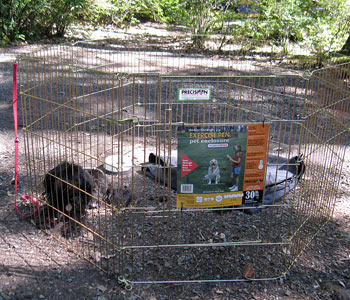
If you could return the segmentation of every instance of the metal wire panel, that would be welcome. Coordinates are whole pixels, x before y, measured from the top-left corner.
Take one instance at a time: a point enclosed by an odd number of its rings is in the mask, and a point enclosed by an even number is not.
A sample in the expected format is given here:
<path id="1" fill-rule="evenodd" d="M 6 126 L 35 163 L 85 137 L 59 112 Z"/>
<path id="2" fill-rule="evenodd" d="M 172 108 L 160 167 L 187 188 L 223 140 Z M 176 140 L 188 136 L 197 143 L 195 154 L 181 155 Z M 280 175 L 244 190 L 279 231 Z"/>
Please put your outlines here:
<path id="1" fill-rule="evenodd" d="M 20 64 L 23 125 L 29 186 L 32 194 L 43 203 L 42 210 L 33 218 L 37 225 L 102 270 L 134 282 L 215 281 L 277 278 L 285 273 L 315 234 L 331 217 L 336 197 L 345 148 L 349 135 L 349 64 L 317 71 L 307 78 L 294 75 L 270 74 L 261 75 L 264 69 L 259 66 L 237 64 L 234 58 L 207 57 L 203 55 L 181 57 L 177 53 L 152 51 L 122 50 L 113 45 L 94 46 L 87 43 L 70 46 L 58 46 L 21 57 Z M 215 125 L 236 126 L 250 123 L 270 123 L 269 152 L 275 158 L 269 164 L 279 166 L 284 159 L 303 154 L 306 170 L 301 183 L 280 201 L 265 202 L 254 214 L 248 214 L 249 207 L 230 207 L 218 209 L 176 209 L 176 192 L 171 189 L 174 168 L 168 163 L 158 170 L 159 174 L 154 180 L 145 175 L 149 154 L 168 157 L 176 156 L 178 128 L 185 126 L 211 126 Z M 58 179 L 60 189 L 66 183 L 81 196 L 99 203 L 98 207 L 84 210 L 88 203 L 77 203 L 82 210 L 48 202 L 44 187 L 48 177 Z M 79 165 L 83 168 L 74 171 L 80 179 L 84 169 L 93 177 L 95 189 L 88 191 L 87 185 L 72 184 L 70 178 L 56 175 L 50 170 L 65 161 Z M 186 103 L 177 100 L 179 88 L 211 88 L 213 98 L 211 102 Z M 114 156 L 117 172 L 106 172 L 105 157 Z"/>
<path id="2" fill-rule="evenodd" d="M 349 82 L 350 76 L 348 63 L 314 72 L 308 80 L 308 88 L 306 100 L 306 108 L 304 118 L 303 133 L 301 143 L 301 150 L 305 155 L 305 163 L 309 166 L 304 177 L 303 186 L 296 197 L 295 206 L 298 216 L 295 222 L 296 228 L 293 237 L 293 243 L 292 254 L 296 256 L 312 238 L 326 223 L 333 214 L 343 163 L 346 146 L 349 142 L 349 105 L 350 87 Z"/>

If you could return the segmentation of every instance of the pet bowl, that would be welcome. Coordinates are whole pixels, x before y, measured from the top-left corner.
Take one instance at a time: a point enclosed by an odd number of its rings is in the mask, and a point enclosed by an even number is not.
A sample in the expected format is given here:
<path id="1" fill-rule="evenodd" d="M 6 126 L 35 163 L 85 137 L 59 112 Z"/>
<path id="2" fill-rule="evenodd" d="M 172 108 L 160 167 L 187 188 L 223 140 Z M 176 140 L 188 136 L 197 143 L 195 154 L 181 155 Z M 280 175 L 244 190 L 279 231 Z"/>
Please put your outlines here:
<path id="1" fill-rule="evenodd" d="M 118 162 L 118 155 L 110 155 L 105 158 L 104 165 L 104 169 L 108 172 L 114 174 L 125 174 L 131 171 L 132 162 L 131 157 L 125 156 L 123 157 L 123 161 L 121 164 L 120 160 L 120 156 Z"/>

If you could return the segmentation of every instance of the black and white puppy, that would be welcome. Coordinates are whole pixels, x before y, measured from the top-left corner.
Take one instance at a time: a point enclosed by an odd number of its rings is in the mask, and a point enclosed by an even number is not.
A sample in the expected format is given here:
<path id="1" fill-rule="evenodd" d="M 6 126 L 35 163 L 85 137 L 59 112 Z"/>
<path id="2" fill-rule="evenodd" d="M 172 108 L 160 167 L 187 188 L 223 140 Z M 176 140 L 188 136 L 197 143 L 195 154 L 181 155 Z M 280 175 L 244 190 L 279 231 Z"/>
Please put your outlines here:
<path id="1" fill-rule="evenodd" d="M 208 173 L 209 174 L 205 175 L 205 179 L 207 180 L 208 184 L 211 184 L 213 180 L 214 182 L 215 180 L 215 184 L 218 184 L 220 180 L 220 170 L 218 165 L 218 161 L 216 159 L 212 159 L 209 163 Z"/>

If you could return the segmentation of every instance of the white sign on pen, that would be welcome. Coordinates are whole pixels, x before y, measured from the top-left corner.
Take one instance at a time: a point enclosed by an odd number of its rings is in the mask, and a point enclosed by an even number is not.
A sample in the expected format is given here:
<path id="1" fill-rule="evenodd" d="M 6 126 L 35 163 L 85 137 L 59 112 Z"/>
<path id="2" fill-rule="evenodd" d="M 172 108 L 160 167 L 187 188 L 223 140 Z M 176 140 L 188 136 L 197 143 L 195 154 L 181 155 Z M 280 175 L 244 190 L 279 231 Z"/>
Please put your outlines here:
<path id="1" fill-rule="evenodd" d="M 179 88 L 178 91 L 178 100 L 181 101 L 207 101 L 211 100 L 211 90 L 208 88 Z"/>

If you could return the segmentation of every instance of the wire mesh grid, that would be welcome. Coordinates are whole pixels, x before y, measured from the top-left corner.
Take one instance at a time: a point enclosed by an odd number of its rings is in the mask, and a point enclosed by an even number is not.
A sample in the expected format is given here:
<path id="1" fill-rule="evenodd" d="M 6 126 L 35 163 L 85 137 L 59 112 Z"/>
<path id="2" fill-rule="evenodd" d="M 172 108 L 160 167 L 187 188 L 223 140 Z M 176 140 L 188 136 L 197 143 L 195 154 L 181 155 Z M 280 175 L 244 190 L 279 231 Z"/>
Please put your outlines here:
<path id="1" fill-rule="evenodd" d="M 345 149 L 349 134 L 349 90 L 350 70 L 347 64 L 317 71 L 308 77 L 284 74 L 273 74 L 268 65 L 246 64 L 233 57 L 228 57 L 182 54 L 178 52 L 126 49 L 104 42 L 102 46 L 89 43 L 51 47 L 19 58 L 24 140 L 29 188 L 32 195 L 40 200 L 43 208 L 33 218 L 36 225 L 102 270 L 134 283 L 155 282 L 189 282 L 257 280 L 278 278 L 287 272 L 301 252 L 331 216 L 335 202 Z M 238 132 L 243 124 L 269 124 L 268 165 L 277 169 L 284 164 L 287 169 L 294 167 L 289 162 L 291 158 L 302 154 L 305 170 L 301 181 L 289 192 L 290 180 L 283 180 L 282 187 L 285 195 L 277 201 L 276 187 L 269 202 L 265 194 L 258 206 L 254 205 L 207 208 L 176 208 L 177 165 L 170 160 L 177 156 L 179 127 L 231 126 Z M 183 88 L 206 88 L 212 90 L 212 99 L 208 102 L 178 102 L 178 91 Z M 155 176 L 151 179 L 147 174 L 151 152 L 156 158 Z M 67 173 L 53 171 L 55 166 L 61 166 Z M 106 157 L 113 157 L 113 163 L 106 162 Z"/>

